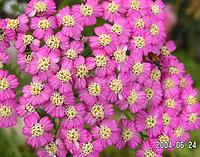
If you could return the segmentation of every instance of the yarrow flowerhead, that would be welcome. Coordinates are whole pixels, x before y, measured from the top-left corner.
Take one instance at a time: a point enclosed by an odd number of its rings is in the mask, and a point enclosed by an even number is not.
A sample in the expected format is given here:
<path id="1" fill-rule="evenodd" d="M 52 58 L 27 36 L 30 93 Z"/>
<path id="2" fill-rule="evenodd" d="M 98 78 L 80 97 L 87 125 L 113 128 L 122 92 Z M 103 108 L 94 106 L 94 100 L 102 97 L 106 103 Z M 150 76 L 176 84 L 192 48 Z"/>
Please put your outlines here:
<path id="1" fill-rule="evenodd" d="M 15 19 L 6 18 L 0 20 L 0 128 L 5 128 L 15 126 L 17 122 L 17 116 L 22 117 L 24 122 L 23 133 L 27 140 L 29 145 L 37 149 L 37 156 L 42 157 L 64 157 L 68 154 L 77 157 L 98 157 L 101 152 L 111 146 L 120 149 L 127 147 L 136 150 L 136 157 L 161 157 L 164 149 L 156 149 L 156 142 L 166 142 L 174 146 L 177 141 L 187 142 L 189 138 L 189 132 L 200 128 L 200 104 L 198 100 L 198 92 L 193 86 L 193 81 L 190 75 L 186 73 L 184 66 L 172 53 L 177 49 L 173 41 L 167 41 L 165 28 L 166 16 L 164 3 L 160 0 L 111 0 L 107 1 L 85 0 L 72 6 L 64 6 L 56 11 L 56 3 L 52 0 L 30 0 L 24 12 Z M 17 63 L 21 71 L 30 75 L 31 80 L 16 73 L 19 78 L 19 82 L 15 75 L 8 73 L 6 65 L 9 61 L 9 56 L 6 51 L 10 46 L 11 40 L 17 50 Z M 27 84 L 22 83 L 24 79 Z M 22 85 L 18 87 L 20 81 Z"/>

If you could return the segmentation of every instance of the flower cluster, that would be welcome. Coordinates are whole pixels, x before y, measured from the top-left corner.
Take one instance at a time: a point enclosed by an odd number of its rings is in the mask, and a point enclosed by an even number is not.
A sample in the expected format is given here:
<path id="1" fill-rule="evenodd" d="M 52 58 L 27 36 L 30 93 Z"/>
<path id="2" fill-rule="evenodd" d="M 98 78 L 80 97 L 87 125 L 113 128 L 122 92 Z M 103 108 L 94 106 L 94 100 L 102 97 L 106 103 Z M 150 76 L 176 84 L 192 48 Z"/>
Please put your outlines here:
<path id="1" fill-rule="evenodd" d="M 0 127 L 10 127 L 16 124 L 16 114 L 24 119 L 23 133 L 30 145 L 38 149 L 37 156 L 42 157 L 65 157 L 69 153 L 76 157 L 97 157 L 99 153 L 108 147 L 114 146 L 121 150 L 126 146 L 136 150 L 136 157 L 161 157 L 163 149 L 156 149 L 156 142 L 171 142 L 173 146 L 178 141 L 188 142 L 189 136 L 188 132 L 200 128 L 200 105 L 197 100 L 198 92 L 192 86 L 193 82 L 190 75 L 186 74 L 184 66 L 176 57 L 171 54 L 176 48 L 173 41 L 166 41 L 164 3 L 160 0 L 104 0 L 100 2 L 96 0 L 86 0 L 81 4 L 77 4 L 71 7 L 67 6 L 56 12 L 56 5 L 53 0 L 31 0 L 27 6 L 25 13 L 14 19 L 1 19 L 0 24 L 0 68 L 9 60 L 5 52 L 8 47 L 10 41 L 15 40 L 15 47 L 18 51 L 17 56 L 17 62 L 21 70 L 32 76 L 32 81 L 22 88 L 22 93 L 17 104 L 14 91 L 18 84 L 16 78 L 4 70 L 0 70 Z M 97 21 L 101 21 L 102 25 L 97 25 Z"/>

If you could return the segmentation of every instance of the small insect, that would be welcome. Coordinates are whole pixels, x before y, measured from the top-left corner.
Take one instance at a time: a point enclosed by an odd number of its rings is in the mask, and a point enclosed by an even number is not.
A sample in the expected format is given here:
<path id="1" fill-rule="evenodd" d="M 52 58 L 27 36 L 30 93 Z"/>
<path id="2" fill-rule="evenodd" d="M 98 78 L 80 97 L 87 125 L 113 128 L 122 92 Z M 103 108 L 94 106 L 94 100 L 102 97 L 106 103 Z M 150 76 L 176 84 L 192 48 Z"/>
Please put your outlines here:
<path id="1" fill-rule="evenodd" d="M 143 57 L 143 60 L 148 62 L 149 61 L 150 61 L 155 64 L 158 68 L 160 71 L 162 68 L 162 67 L 160 63 L 160 59 L 159 56 L 158 56 L 155 54 L 151 52 L 148 54 L 148 56 Z"/>

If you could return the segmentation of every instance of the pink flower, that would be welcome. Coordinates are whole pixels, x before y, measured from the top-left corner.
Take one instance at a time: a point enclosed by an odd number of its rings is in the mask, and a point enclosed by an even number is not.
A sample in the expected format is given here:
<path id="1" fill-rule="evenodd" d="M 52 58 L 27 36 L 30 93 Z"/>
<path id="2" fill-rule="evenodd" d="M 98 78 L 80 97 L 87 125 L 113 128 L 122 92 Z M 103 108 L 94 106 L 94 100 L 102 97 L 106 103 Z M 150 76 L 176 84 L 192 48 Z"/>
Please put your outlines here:
<path id="1" fill-rule="evenodd" d="M 113 120 L 105 119 L 107 120 L 104 120 L 99 124 L 96 126 L 95 126 L 91 129 L 91 133 L 94 139 L 96 139 L 100 141 L 101 141 L 102 144 L 104 149 L 108 146 L 113 146 L 118 142 L 119 138 L 119 130 L 117 126 L 117 123 Z"/>
<path id="2" fill-rule="evenodd" d="M 149 6 L 150 4 L 150 10 L 151 16 L 155 17 L 159 20 L 164 20 L 165 16 L 165 12 L 164 8 L 165 6 L 163 2 L 161 1 L 163 0 L 158 0 L 154 1 L 150 1 Z"/>
<path id="3" fill-rule="evenodd" d="M 32 62 L 30 64 L 30 73 L 35 76 L 39 78 L 40 80 L 44 81 L 51 77 L 53 75 L 59 70 L 59 66 L 56 64 L 59 62 L 60 58 L 59 59 L 59 54 L 57 54 L 51 51 L 46 47 L 41 47 L 40 50 L 33 54 L 35 55 Z"/>
<path id="4" fill-rule="evenodd" d="M 15 93 L 15 89 L 17 88 L 18 84 L 19 84 L 17 79 L 15 75 L 10 75 L 9 76 L 8 71 L 4 70 L 0 70 L 0 101 L 6 101 L 4 100 L 15 98 L 16 94 Z"/>
<path id="5" fill-rule="evenodd" d="M 81 52 L 83 52 L 84 48 L 84 44 L 82 42 L 78 41 L 73 41 L 71 42 L 70 42 L 69 46 L 66 50 L 62 51 L 61 52 L 62 56 L 61 61 L 62 63 L 65 62 L 63 63 L 68 62 L 73 64 L 71 65 L 73 65 L 75 61 L 78 57 Z"/>
<path id="6" fill-rule="evenodd" d="M 16 31 L 18 33 L 26 33 L 29 29 L 28 25 L 27 24 L 29 20 L 26 14 L 22 14 L 20 15 L 15 19 L 11 19 L 9 18 L 5 19 L 7 24 L 7 29 L 14 31 Z"/>
<path id="7" fill-rule="evenodd" d="M 17 123 L 16 113 L 15 109 L 17 105 L 16 100 L 12 99 L 8 99 L 2 102 L 0 102 L 0 128 L 6 128 L 15 126 Z"/>
<path id="8" fill-rule="evenodd" d="M 79 104 L 71 105 L 66 106 L 65 111 L 65 116 L 62 120 L 61 123 L 61 127 L 68 128 L 78 127 L 82 127 L 84 123 L 84 116 L 86 113 L 85 109 L 85 105 L 81 103 L 77 103 Z"/>
<path id="9" fill-rule="evenodd" d="M 197 89 L 192 88 L 194 87 L 189 87 L 184 89 L 183 89 L 181 94 L 181 98 L 183 101 L 184 105 L 189 106 L 187 107 L 191 107 L 197 105 L 198 105 L 197 96 L 198 98 L 198 93 Z"/>
<path id="10" fill-rule="evenodd" d="M 193 85 L 193 81 L 191 75 L 189 74 L 184 74 L 184 75 L 180 77 L 180 81 L 179 86 L 181 89 L 185 89 Z"/>
<path id="11" fill-rule="evenodd" d="M 74 153 L 78 151 L 79 149 L 80 144 L 78 143 L 84 143 L 86 142 L 91 138 L 89 132 L 85 129 L 84 129 L 81 127 L 72 127 L 68 128 L 61 128 L 60 131 L 60 138 L 64 140 L 65 145 L 68 150 L 70 150 L 70 152 L 74 154 Z"/>
<path id="12" fill-rule="evenodd" d="M 85 89 L 79 90 L 79 94 L 80 100 L 84 102 L 86 104 L 91 105 L 89 104 L 94 104 L 98 99 L 101 100 L 106 100 L 107 96 L 108 96 L 108 92 L 109 90 L 106 85 L 107 84 L 107 80 L 103 78 L 93 77 L 95 78 L 88 79 L 87 85 Z"/>
<path id="13" fill-rule="evenodd" d="M 116 145 L 116 146 L 118 149 L 122 149 L 124 148 L 126 144 L 131 148 L 133 149 L 137 147 L 141 142 L 141 140 L 139 132 L 136 131 L 134 122 L 126 119 L 121 119 L 120 123 L 121 133 L 120 138 Z"/>
<path id="14" fill-rule="evenodd" d="M 36 105 L 40 105 L 44 103 L 48 100 L 49 100 L 50 96 L 52 93 L 52 88 L 47 84 L 38 79 L 39 78 L 34 77 L 31 82 L 30 85 L 27 85 L 22 88 L 22 92 L 23 96 L 27 101 L 29 103 L 35 106 Z"/>
<path id="15" fill-rule="evenodd" d="M 130 26 L 126 19 L 125 19 L 121 17 L 118 17 L 114 19 L 113 24 L 112 26 L 108 24 L 104 25 L 106 26 L 108 30 L 110 30 L 113 35 L 116 36 L 118 44 L 120 43 L 124 44 L 129 42 L 129 37 L 131 36 L 130 27 Z"/>
<path id="16" fill-rule="evenodd" d="M 88 0 L 84 3 L 86 4 L 76 5 L 74 5 L 72 9 L 74 12 L 80 14 L 83 22 L 83 26 L 90 26 L 96 24 L 96 17 L 101 17 L 103 15 L 102 10 L 103 12 L 101 5 L 98 4 L 98 0 Z"/>
<path id="17" fill-rule="evenodd" d="M 34 55 L 35 57 L 34 52 L 28 51 L 25 53 L 18 53 L 17 56 L 17 63 L 22 71 L 23 71 L 30 74 L 30 63 L 32 62 Z"/>
<path id="18" fill-rule="evenodd" d="M 21 117 L 24 117 L 33 113 L 36 112 L 36 108 L 39 106 L 33 106 L 32 104 L 28 103 L 29 102 L 25 99 L 26 98 L 20 97 L 18 107 L 17 105 L 16 110 L 17 114 Z"/>
<path id="19" fill-rule="evenodd" d="M 75 100 L 73 93 L 71 91 L 69 92 L 64 93 L 60 93 L 56 91 L 54 91 L 51 95 L 49 101 L 44 104 L 43 106 L 45 111 L 53 117 L 56 118 L 63 118 L 65 115 L 65 106 L 71 104 L 72 104 L 76 101 Z"/>
<path id="20" fill-rule="evenodd" d="M 122 7 L 120 0 L 110 0 L 110 2 L 104 2 L 102 5 L 102 6 L 104 10 L 103 17 L 104 19 L 109 21 L 111 22 L 115 21 L 113 20 L 120 16 L 120 14 L 125 12 L 126 10 L 123 8 Z"/>
<path id="21" fill-rule="evenodd" d="M 82 89 L 86 87 L 86 78 L 90 76 L 89 75 L 90 70 L 94 69 L 95 67 L 94 59 L 91 57 L 90 57 L 86 59 L 84 57 L 80 56 L 75 60 L 74 65 L 74 69 L 75 67 L 73 79 L 74 83 L 74 87 L 78 89 Z"/>
<path id="22" fill-rule="evenodd" d="M 54 75 L 49 78 L 49 83 L 54 89 L 59 90 L 59 92 L 63 93 L 67 92 L 72 91 L 72 65 L 73 64 L 69 63 L 66 62 L 61 65 L 61 69 Z"/>
<path id="23" fill-rule="evenodd" d="M 75 39 L 79 39 L 81 36 L 81 32 L 83 31 L 82 20 L 81 15 L 76 13 L 76 12 L 72 10 L 67 6 L 65 8 L 61 9 L 57 15 L 56 15 L 58 23 L 58 24 L 62 29 L 62 33 L 67 36 L 71 37 Z"/>
<path id="24" fill-rule="evenodd" d="M 49 32 L 47 32 L 44 38 L 46 43 L 46 46 L 50 49 L 55 53 L 60 53 L 59 48 L 63 49 L 61 50 L 66 50 L 68 48 L 69 44 L 69 38 L 66 36 L 61 32 L 55 33 L 57 34 L 52 34 Z"/>
<path id="25" fill-rule="evenodd" d="M 162 157 L 161 153 L 158 148 L 157 150 L 155 146 L 154 148 L 153 145 L 148 141 L 144 141 L 142 145 L 142 148 L 138 149 L 136 152 L 136 156 L 139 157 L 144 157 L 148 155 L 149 156 Z"/>
<path id="26" fill-rule="evenodd" d="M 56 6 L 53 0 L 31 0 L 28 4 L 26 10 L 25 8 L 25 13 L 28 14 L 29 17 L 32 17 L 36 15 L 41 16 L 46 16 L 53 15 L 56 11 Z"/>
<path id="27" fill-rule="evenodd" d="M 34 39 L 34 37 L 32 35 L 28 34 L 21 33 L 23 34 L 18 34 L 17 39 L 15 43 L 15 47 L 18 51 L 18 52 L 22 53 L 26 51 L 32 51 L 30 50 L 36 51 L 38 50 L 40 45 L 40 41 L 36 39 Z"/>
<path id="28" fill-rule="evenodd" d="M 143 90 L 145 91 L 146 95 L 146 97 L 149 102 L 152 106 L 158 106 L 162 100 L 163 95 L 163 91 L 161 87 L 161 84 L 158 82 L 152 83 L 152 82 L 147 80 L 147 81 L 144 82 L 144 85 Z"/>
<path id="29" fill-rule="evenodd" d="M 75 157 L 98 157 L 99 153 L 103 150 L 101 141 L 95 140 L 93 142 L 91 137 L 87 142 L 81 143 L 80 144 L 80 148 L 77 153 L 76 151 L 75 154 L 72 155 Z"/>
<path id="30" fill-rule="evenodd" d="M 150 52 L 152 48 L 151 43 L 151 37 L 149 33 L 143 30 L 141 31 L 135 32 L 132 36 L 132 41 L 131 39 L 129 46 L 129 50 L 132 52 L 130 53 L 137 54 L 141 54 L 146 55 Z"/>
<path id="31" fill-rule="evenodd" d="M 128 67 L 130 67 L 130 72 L 127 73 L 131 73 L 127 75 L 130 75 L 130 80 L 132 81 L 136 81 L 136 80 L 140 83 L 142 83 L 149 78 L 151 69 L 151 64 L 146 62 L 143 62 L 141 57 L 140 56 L 138 57 L 135 56 L 133 57 L 129 60 L 129 64 L 132 65 Z"/>
<path id="32" fill-rule="evenodd" d="M 108 79 L 107 85 L 109 89 L 109 91 L 108 98 L 107 98 L 110 102 L 114 102 L 119 99 L 119 100 L 123 100 L 124 98 L 122 94 L 124 89 L 124 87 L 128 85 L 129 77 L 124 73 L 119 73 L 119 75 L 117 77 L 113 75 L 108 76 L 107 81 Z"/>
<path id="33" fill-rule="evenodd" d="M 43 147 L 45 148 L 41 148 L 37 153 L 38 156 L 41 157 L 51 157 L 56 155 L 60 157 L 66 157 L 66 156 L 68 153 L 68 151 L 65 146 L 62 140 L 58 138 L 59 139 L 57 139 L 54 141 L 49 142 L 48 144 Z"/>
<path id="34" fill-rule="evenodd" d="M 23 128 L 23 132 L 24 136 L 26 136 L 28 140 L 28 144 L 29 144 L 33 147 L 37 147 L 44 146 L 53 140 L 53 137 L 50 132 L 53 127 L 53 125 L 51 121 L 50 121 L 48 117 L 46 117 L 40 118 L 38 114 L 36 113 L 34 113 L 24 118 L 24 122 L 25 126 Z"/>
<path id="35" fill-rule="evenodd" d="M 96 27 L 94 31 L 97 36 L 93 36 L 89 37 L 89 43 L 92 50 L 102 49 L 103 50 L 108 54 L 112 53 L 114 50 L 116 45 L 114 44 L 116 44 L 116 40 L 115 36 L 111 33 L 111 31 L 106 28 L 109 26 L 104 25 L 103 26 L 97 27 Z"/>
<path id="36" fill-rule="evenodd" d="M 127 10 L 127 16 L 129 17 L 130 14 L 136 13 L 140 13 L 142 15 L 146 15 L 148 12 L 149 1 L 141 0 L 124 0 L 122 3 L 123 8 Z"/>
<path id="37" fill-rule="evenodd" d="M 162 123 L 161 119 L 160 110 L 152 108 L 148 111 L 148 113 L 144 112 L 146 111 L 139 111 L 136 115 L 136 120 L 135 124 L 136 124 L 135 126 L 137 130 L 141 132 L 146 131 L 147 131 L 147 133 L 150 138 L 155 137 L 161 133 L 162 129 Z"/>
<path id="38" fill-rule="evenodd" d="M 0 52 L 2 52 L 6 50 L 10 45 L 9 42 L 13 40 L 15 38 L 15 34 L 14 31 L 7 29 L 6 26 L 7 25 L 5 20 L 3 19 L 1 19 L 0 22 Z"/>
<path id="39" fill-rule="evenodd" d="M 116 102 L 117 106 L 118 104 L 120 108 L 122 110 L 124 110 L 129 107 L 131 111 L 131 112 L 135 113 L 145 108 L 146 108 L 147 102 L 146 96 L 145 92 L 141 90 L 141 86 L 139 84 L 135 83 L 136 84 L 132 84 L 126 87 L 125 88 L 122 93 L 122 94 L 124 98 L 124 100 L 120 100 Z"/>
<path id="40" fill-rule="evenodd" d="M 163 75 L 162 87 L 164 90 L 164 96 L 168 97 L 169 96 L 175 96 L 179 94 L 180 92 L 178 87 L 180 80 L 179 82 L 179 77 L 175 75 L 174 76 L 170 76 L 166 75 L 164 77 Z"/>
<path id="41" fill-rule="evenodd" d="M 114 110 L 112 104 L 107 103 L 109 102 L 103 101 L 99 101 L 95 102 L 95 103 L 91 105 L 87 105 L 86 107 L 88 112 L 87 112 L 85 116 L 85 120 L 88 124 L 92 126 L 101 121 L 104 119 L 108 118 L 114 115 Z"/>
<path id="42" fill-rule="evenodd" d="M 168 41 L 160 48 L 160 52 L 162 55 L 169 56 L 172 52 L 176 50 L 176 47 L 174 42 L 172 41 Z"/>
<path id="43" fill-rule="evenodd" d="M 107 56 L 105 51 L 101 50 L 94 50 L 93 53 L 95 57 L 94 59 L 95 59 L 96 68 L 95 69 L 96 75 L 99 77 L 105 77 L 107 75 L 113 75 L 115 70 L 116 65 L 115 64 L 109 57 L 110 56 Z"/>
<path id="44" fill-rule="evenodd" d="M 49 17 L 35 17 L 31 19 L 31 21 L 30 28 L 34 30 L 33 32 L 33 36 L 37 38 L 37 39 L 41 39 L 45 36 L 47 35 L 45 34 L 53 34 L 53 30 L 57 28 L 57 22 L 55 17 L 53 16 Z"/>

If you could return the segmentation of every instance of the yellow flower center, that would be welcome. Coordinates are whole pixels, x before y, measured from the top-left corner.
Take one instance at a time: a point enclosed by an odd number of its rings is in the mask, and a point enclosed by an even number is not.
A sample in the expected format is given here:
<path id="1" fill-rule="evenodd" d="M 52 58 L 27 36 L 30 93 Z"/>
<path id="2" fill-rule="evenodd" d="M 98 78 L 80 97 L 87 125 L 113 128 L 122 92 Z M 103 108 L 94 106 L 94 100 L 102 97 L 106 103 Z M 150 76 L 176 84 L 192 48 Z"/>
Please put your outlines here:
<path id="1" fill-rule="evenodd" d="M 38 69 L 43 71 L 47 71 L 49 69 L 50 65 L 50 60 L 46 57 L 42 57 L 44 58 L 40 58 L 38 61 Z"/>
<path id="2" fill-rule="evenodd" d="M 80 9 L 81 14 L 88 17 L 92 15 L 94 11 L 92 6 L 88 5 L 85 5 L 81 4 Z"/>
<path id="3" fill-rule="evenodd" d="M 60 41 L 59 38 L 55 37 L 57 36 L 52 35 L 47 41 L 46 43 L 49 48 L 54 49 L 58 49 L 60 45 Z"/>
<path id="4" fill-rule="evenodd" d="M 155 154 L 153 150 L 151 149 L 149 149 L 144 152 L 144 157 L 155 157 Z"/>
<path id="5" fill-rule="evenodd" d="M 176 103 L 174 99 L 170 98 L 168 100 L 167 98 L 165 105 L 166 103 L 166 107 L 171 108 L 175 108 L 176 107 Z"/>
<path id="6" fill-rule="evenodd" d="M 57 92 L 55 92 L 51 97 L 50 99 L 52 104 L 56 106 L 57 107 L 59 107 L 63 105 L 65 99 L 64 95 L 61 94 Z"/>
<path id="7" fill-rule="evenodd" d="M 107 7 L 108 12 L 112 14 L 116 13 L 116 11 L 117 13 L 119 9 L 119 5 L 113 2 L 111 3 L 109 3 Z"/>
<path id="8" fill-rule="evenodd" d="M 43 19 L 44 20 L 40 20 L 38 23 L 38 28 L 42 30 L 44 30 L 50 28 L 51 24 L 47 19 Z"/>
<path id="9" fill-rule="evenodd" d="M 113 55 L 114 55 L 114 60 L 120 63 L 121 63 L 125 62 L 126 58 L 126 50 L 122 49 L 117 49 L 119 50 L 115 51 Z"/>
<path id="10" fill-rule="evenodd" d="M 47 4 L 41 1 L 39 1 L 34 4 L 34 9 L 37 13 L 41 13 L 46 11 L 47 7 Z"/>
<path id="11" fill-rule="evenodd" d="M 153 98 L 154 94 L 154 90 L 150 88 L 146 88 L 145 91 L 147 99 L 147 100 L 151 100 Z"/>
<path id="12" fill-rule="evenodd" d="M 101 94 L 101 86 L 97 83 L 93 83 L 88 86 L 88 90 L 89 94 L 93 96 L 97 96 Z"/>
<path id="13" fill-rule="evenodd" d="M 56 75 L 57 75 L 57 78 L 61 81 L 63 82 L 61 83 L 65 83 L 71 80 L 72 78 L 71 79 L 71 74 L 69 70 L 62 69 L 58 71 Z"/>
<path id="14" fill-rule="evenodd" d="M 109 84 L 109 88 L 116 94 L 120 93 L 120 91 L 121 91 L 123 87 L 121 81 L 117 79 L 112 80 Z"/>
<path id="15" fill-rule="evenodd" d="M 153 128 L 156 124 L 156 118 L 153 116 L 148 116 L 145 121 L 146 127 L 149 128 Z"/>
<path id="16" fill-rule="evenodd" d="M 101 138 L 105 140 L 111 137 L 112 134 L 111 129 L 105 126 L 101 126 L 99 130 L 99 134 Z"/>
<path id="17" fill-rule="evenodd" d="M 76 58 L 77 58 L 77 54 L 75 50 L 74 49 L 70 49 L 66 51 L 68 52 L 65 53 L 65 55 L 68 59 L 73 60 Z"/>
<path id="18" fill-rule="evenodd" d="M 94 118 L 99 119 L 103 119 L 104 117 L 104 108 L 100 105 L 94 105 L 91 110 L 91 113 Z"/>
<path id="19" fill-rule="evenodd" d="M 174 87 L 174 81 L 171 79 L 169 78 L 165 80 L 164 83 L 166 89 L 170 89 Z"/>
<path id="20" fill-rule="evenodd" d="M 156 15 L 160 13 L 160 9 L 159 6 L 154 4 L 154 5 L 151 6 L 151 10 L 154 15 Z"/>
<path id="21" fill-rule="evenodd" d="M 137 20 L 136 18 L 135 25 L 136 28 L 142 28 L 140 29 L 144 28 L 145 24 L 144 20 L 142 19 L 144 18 L 138 18 Z"/>
<path id="22" fill-rule="evenodd" d="M 166 46 L 165 46 L 161 48 L 161 54 L 167 56 L 171 55 L 170 54 L 170 52 Z"/>
<path id="23" fill-rule="evenodd" d="M 18 28 L 19 24 L 19 20 L 17 19 L 10 19 L 9 21 L 8 19 L 7 25 L 8 29 L 15 30 Z"/>
<path id="24" fill-rule="evenodd" d="M 197 114 L 195 113 L 191 113 L 191 115 L 190 113 L 188 117 L 189 121 L 189 122 L 194 123 L 196 122 L 197 118 Z"/>
<path id="25" fill-rule="evenodd" d="M 51 142 L 47 145 L 46 145 L 44 149 L 48 152 L 49 155 L 54 156 L 55 156 L 58 150 L 58 148 L 55 142 Z"/>
<path id="26" fill-rule="evenodd" d="M 88 68 L 84 65 L 79 65 L 76 70 L 76 76 L 79 78 L 83 78 L 87 76 L 88 76 L 89 72 Z"/>
<path id="27" fill-rule="evenodd" d="M 133 65 L 132 70 L 132 72 L 136 75 L 138 76 L 139 75 L 142 73 L 143 73 L 144 69 L 144 65 L 142 63 L 138 62 L 137 62 Z"/>
<path id="28" fill-rule="evenodd" d="M 12 111 L 11 107 L 5 106 L 1 106 L 0 109 L 0 117 L 3 118 L 8 118 L 12 116 Z"/>
<path id="29" fill-rule="evenodd" d="M 73 119 L 77 116 L 77 112 L 75 108 L 72 106 L 68 106 L 70 107 L 67 107 L 65 111 L 65 115 L 66 115 L 68 119 Z"/>
<path id="30" fill-rule="evenodd" d="M 35 95 L 39 95 L 42 91 L 44 87 L 42 83 L 41 83 L 33 82 L 35 83 L 31 83 L 30 91 L 33 96 Z"/>
<path id="31" fill-rule="evenodd" d="M 171 117 L 166 113 L 165 112 L 162 116 L 162 119 L 164 126 L 168 126 L 169 125 L 171 121 Z"/>
<path id="32" fill-rule="evenodd" d="M 176 128 L 174 131 L 174 135 L 175 133 L 176 137 L 180 137 L 183 136 L 184 132 L 184 129 L 181 127 Z"/>
<path id="33" fill-rule="evenodd" d="M 28 104 L 25 106 L 25 110 L 30 113 L 33 112 L 35 112 L 35 108 L 30 104 Z"/>
<path id="34" fill-rule="evenodd" d="M 108 63 L 108 62 L 105 56 L 103 55 L 99 55 L 95 57 L 95 62 L 98 68 L 99 67 L 106 67 Z"/>
<path id="35" fill-rule="evenodd" d="M 36 125 L 35 123 L 31 129 L 31 133 L 33 137 L 38 137 L 43 135 L 44 134 L 44 130 L 43 126 L 39 123 L 36 123 Z"/>
<path id="36" fill-rule="evenodd" d="M 138 0 L 132 0 L 130 6 L 131 9 L 134 10 L 138 11 L 140 8 L 140 1 Z"/>
<path id="37" fill-rule="evenodd" d="M 35 38 L 31 35 L 24 35 L 23 40 L 22 38 L 23 42 L 26 46 L 31 44 L 34 39 Z"/>
<path id="38" fill-rule="evenodd" d="M 160 31 L 158 26 L 156 24 L 152 24 L 150 28 L 150 33 L 153 35 L 158 35 Z"/>
<path id="39" fill-rule="evenodd" d="M 1 78 L 3 79 L 0 79 L 0 91 L 3 91 L 9 88 L 9 83 L 5 78 Z"/>
<path id="40" fill-rule="evenodd" d="M 81 152 L 82 152 L 84 156 L 87 156 L 93 152 L 93 144 L 91 143 L 87 143 L 83 144 L 81 148 Z"/>
<path id="41" fill-rule="evenodd" d="M 77 130 L 76 129 L 72 129 L 68 131 L 67 134 L 67 139 L 70 141 L 74 143 L 77 142 L 80 136 Z"/>
<path id="42" fill-rule="evenodd" d="M 123 140 L 123 141 L 128 142 L 133 136 L 133 134 L 131 130 L 127 128 L 126 128 L 122 130 L 121 136 Z"/>
<path id="43" fill-rule="evenodd" d="M 131 91 L 131 92 L 127 99 L 128 104 L 132 105 L 133 104 L 137 101 L 138 97 L 135 91 Z"/>
<path id="44" fill-rule="evenodd" d="M 150 78 L 154 81 L 156 81 L 160 79 L 161 75 L 161 74 L 160 70 L 152 70 L 150 76 Z"/>
<path id="45" fill-rule="evenodd" d="M 62 20 L 62 24 L 67 27 L 73 27 L 75 24 L 75 20 L 73 16 L 69 15 L 65 15 Z"/>
<path id="46" fill-rule="evenodd" d="M 170 140 L 169 136 L 165 135 L 161 135 L 158 137 L 158 141 L 161 143 L 166 143 L 170 142 Z"/>
<path id="47" fill-rule="evenodd" d="M 103 46 L 108 46 L 112 41 L 112 40 L 111 36 L 106 34 L 103 34 L 99 36 L 98 40 L 100 45 Z"/>
<path id="48" fill-rule="evenodd" d="M 111 29 L 111 31 L 117 34 L 117 35 L 121 35 L 123 31 L 123 30 L 122 26 L 115 24 L 114 24 Z"/>
<path id="49" fill-rule="evenodd" d="M 146 44 L 145 39 L 142 37 L 134 37 L 134 43 L 137 48 L 143 48 Z"/>
<path id="50" fill-rule="evenodd" d="M 186 100 L 189 105 L 191 106 L 195 104 L 196 102 L 197 104 L 197 98 L 191 95 L 189 96 L 188 96 Z"/>
<path id="51" fill-rule="evenodd" d="M 32 54 L 27 54 L 26 57 L 26 63 L 30 63 L 31 62 L 33 58 L 33 54 L 31 53 Z"/>

